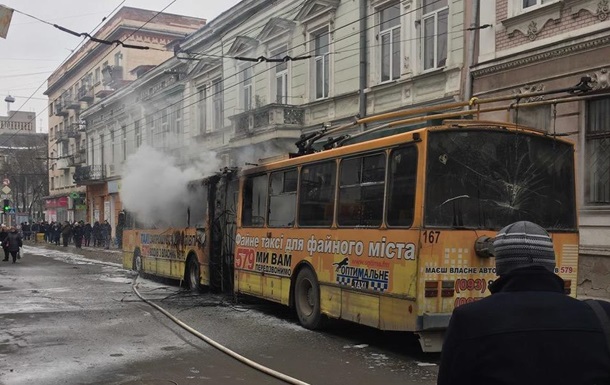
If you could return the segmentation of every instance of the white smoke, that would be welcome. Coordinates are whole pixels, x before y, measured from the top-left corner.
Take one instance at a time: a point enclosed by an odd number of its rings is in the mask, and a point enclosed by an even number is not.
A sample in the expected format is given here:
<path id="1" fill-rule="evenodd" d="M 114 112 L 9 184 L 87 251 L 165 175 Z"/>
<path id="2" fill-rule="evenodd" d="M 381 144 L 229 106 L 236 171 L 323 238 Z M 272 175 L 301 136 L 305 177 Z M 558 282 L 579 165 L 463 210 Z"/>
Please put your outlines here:
<path id="1" fill-rule="evenodd" d="M 210 151 L 201 151 L 199 159 L 193 161 L 189 167 L 182 169 L 176 165 L 176 159 L 162 152 L 143 144 L 137 152 L 127 158 L 124 166 L 121 190 L 121 200 L 126 210 L 133 213 L 139 221 L 152 226 L 170 226 L 185 223 L 189 201 L 188 182 L 204 178 L 212 175 L 220 170 L 220 162 L 217 158 L 215 153 Z"/>

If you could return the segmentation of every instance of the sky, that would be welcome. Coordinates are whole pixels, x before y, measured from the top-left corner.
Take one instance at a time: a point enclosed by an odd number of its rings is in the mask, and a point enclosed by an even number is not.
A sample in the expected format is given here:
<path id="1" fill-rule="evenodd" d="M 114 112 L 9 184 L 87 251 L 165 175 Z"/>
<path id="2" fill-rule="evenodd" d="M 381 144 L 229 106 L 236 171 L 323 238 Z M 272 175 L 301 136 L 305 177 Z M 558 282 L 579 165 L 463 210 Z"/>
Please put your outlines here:
<path id="1" fill-rule="evenodd" d="M 47 133 L 48 123 L 47 99 L 43 94 L 46 88 L 46 79 L 72 52 L 82 42 L 82 38 L 70 35 L 42 22 L 15 12 L 6 39 L 0 39 L 0 115 L 6 116 L 7 106 L 3 101 L 9 94 L 15 98 L 15 102 L 10 105 L 10 110 L 34 111 L 37 115 L 36 119 L 37 131 Z M 225 0 L 221 1 L 205 0 L 65 0 L 4 0 L 3 5 L 78 32 L 90 32 L 119 5 L 159 11 L 171 4 L 164 12 L 202 18 L 210 21 L 241 0 Z"/>

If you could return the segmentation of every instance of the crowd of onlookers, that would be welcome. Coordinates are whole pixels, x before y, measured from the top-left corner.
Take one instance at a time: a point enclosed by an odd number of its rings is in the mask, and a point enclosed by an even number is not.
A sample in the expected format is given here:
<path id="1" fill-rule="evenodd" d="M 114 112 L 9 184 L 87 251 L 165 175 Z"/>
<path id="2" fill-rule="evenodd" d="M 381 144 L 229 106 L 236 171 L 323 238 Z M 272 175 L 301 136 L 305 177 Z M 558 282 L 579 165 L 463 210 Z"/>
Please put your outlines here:
<path id="1" fill-rule="evenodd" d="M 110 248 L 112 228 L 106 219 L 104 222 L 95 221 L 93 225 L 88 222 L 80 221 L 72 223 L 65 221 L 62 223 L 41 221 L 32 223 L 31 225 L 27 222 L 21 224 L 21 231 L 24 240 L 35 240 L 36 234 L 44 234 L 43 238 L 45 242 L 57 245 L 62 244 L 65 248 L 70 244 L 74 244 L 78 249 L 83 246 L 90 247 L 103 247 L 107 249 Z"/>

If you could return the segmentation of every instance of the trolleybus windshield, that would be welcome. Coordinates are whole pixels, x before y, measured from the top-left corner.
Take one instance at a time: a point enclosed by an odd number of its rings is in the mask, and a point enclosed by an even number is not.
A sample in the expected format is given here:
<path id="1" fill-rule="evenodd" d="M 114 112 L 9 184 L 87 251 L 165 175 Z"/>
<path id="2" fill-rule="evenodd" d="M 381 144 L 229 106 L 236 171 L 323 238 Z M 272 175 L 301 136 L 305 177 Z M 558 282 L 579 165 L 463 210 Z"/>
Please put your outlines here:
<path id="1" fill-rule="evenodd" d="M 457 228 L 498 229 L 513 221 L 526 220 L 539 224 L 549 230 L 576 230 L 576 218 L 574 182 L 574 154 L 573 145 L 538 135 L 503 131 L 488 131 L 457 130 L 429 132 L 426 184 L 425 225 L 431 226 Z"/>

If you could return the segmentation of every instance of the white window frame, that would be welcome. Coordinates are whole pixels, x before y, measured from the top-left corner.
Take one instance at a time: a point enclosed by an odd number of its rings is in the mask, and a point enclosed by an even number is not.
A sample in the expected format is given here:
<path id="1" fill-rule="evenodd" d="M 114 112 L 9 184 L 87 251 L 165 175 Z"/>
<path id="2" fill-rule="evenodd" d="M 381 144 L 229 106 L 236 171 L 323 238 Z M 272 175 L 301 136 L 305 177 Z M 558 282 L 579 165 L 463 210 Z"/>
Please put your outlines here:
<path id="1" fill-rule="evenodd" d="M 276 62 L 271 62 L 270 65 L 273 74 L 270 87 L 271 92 L 270 99 L 273 103 L 288 105 L 290 98 L 289 92 L 290 88 L 289 83 L 290 61 L 280 63 Z M 289 54 L 288 44 L 282 44 L 269 50 L 269 57 L 274 58 L 282 58 Z M 281 94 L 278 93 L 278 82 L 281 82 L 282 86 Z M 285 68 L 278 70 L 279 66 L 285 66 Z"/>
<path id="2" fill-rule="evenodd" d="M 219 77 L 212 80 L 211 85 L 212 93 L 212 124 L 213 122 L 212 130 L 219 130 L 223 128 L 224 124 L 223 87 L 223 81 L 221 77 Z"/>
<path id="3" fill-rule="evenodd" d="M 114 65 L 117 66 L 122 66 L 123 56 L 122 52 L 117 52 L 114 56 Z"/>
<path id="4" fill-rule="evenodd" d="M 312 72 L 313 76 L 312 77 L 313 82 L 312 87 L 312 95 L 314 100 L 320 100 L 328 98 L 331 94 L 330 90 L 332 82 L 331 59 L 331 51 L 332 43 L 330 25 L 325 25 L 312 31 L 310 34 L 313 47 L 314 57 Z M 325 51 L 318 55 L 317 42 L 317 37 L 327 33 L 328 37 L 328 44 L 324 47 Z M 321 96 L 318 96 L 318 66 L 321 62 L 322 72 L 322 80 L 321 82 L 322 88 Z M 326 87 L 324 81 L 326 78 L 328 83 Z"/>
<path id="5" fill-rule="evenodd" d="M 209 87 L 205 84 L 198 87 L 197 92 L 198 90 L 197 113 L 197 120 L 199 127 L 199 134 L 206 133 L 208 131 L 207 126 L 207 88 Z"/>
<path id="6" fill-rule="evenodd" d="M 440 3 L 445 3 L 445 5 L 439 7 L 429 12 L 424 14 L 425 10 L 425 5 L 426 0 L 422 0 L 422 16 L 420 25 L 421 33 L 421 41 L 420 45 L 421 49 L 421 63 L 423 71 L 428 71 L 440 69 L 445 67 L 447 63 L 449 50 L 448 44 L 449 42 L 448 34 L 449 28 L 449 11 L 448 0 L 436 0 Z M 438 22 L 439 16 L 443 12 L 447 12 L 447 32 L 443 35 L 445 40 L 445 63 L 439 66 L 439 26 Z M 427 39 L 425 27 L 427 21 L 433 19 L 434 30 L 434 34 L 432 38 L 433 46 L 433 66 L 427 67 L 426 60 L 426 41 Z M 439 5 L 432 0 L 427 0 L 431 2 L 428 6 L 434 6 Z"/>
<path id="7" fill-rule="evenodd" d="M 125 125 L 124 124 L 121 128 L 122 134 L 122 160 L 125 161 L 127 156 L 127 129 Z"/>
<path id="8" fill-rule="evenodd" d="M 115 154 L 115 137 L 113 128 L 111 127 L 109 131 L 110 137 L 110 145 L 111 143 L 110 150 L 110 158 L 108 162 L 108 164 L 114 164 Z"/>
<path id="9" fill-rule="evenodd" d="M 254 65 L 250 62 L 241 62 L 238 66 L 240 97 L 240 106 L 243 112 L 250 111 L 255 107 L 253 102 L 254 96 Z"/>
<path id="10" fill-rule="evenodd" d="M 523 3 L 527 0 L 511 0 L 517 2 L 516 7 L 515 7 L 520 13 L 527 12 L 540 8 L 551 3 L 557 2 L 559 0 L 532 0 L 536 3 L 535 4 L 525 7 Z"/>
<path id="11" fill-rule="evenodd" d="M 402 63 L 402 44 L 401 40 L 402 26 L 402 20 L 400 3 L 390 3 L 378 8 L 379 22 L 380 29 L 379 34 L 379 82 L 382 83 L 393 81 L 400 78 Z M 383 30 L 381 29 L 383 24 L 382 13 L 386 9 L 397 6 L 398 6 L 399 15 L 397 19 L 397 24 Z M 384 45 L 383 40 L 385 36 L 389 37 L 390 56 L 389 57 L 389 78 L 384 80 L 384 60 L 383 51 Z M 398 45 L 398 54 L 399 58 L 398 67 L 398 73 L 394 75 L 394 62 L 393 53 L 395 49 L 395 45 Z M 398 30 L 398 40 L 394 42 L 395 31 Z"/>
<path id="12" fill-rule="evenodd" d="M 142 131 L 141 127 L 142 127 L 141 123 L 139 119 L 134 120 L 134 127 L 135 147 L 136 151 L 142 144 Z"/>
<path id="13" fill-rule="evenodd" d="M 600 97 L 599 99 L 595 99 L 585 102 L 585 127 L 583 136 L 584 138 L 584 162 L 585 177 L 584 202 L 585 206 L 594 207 L 602 206 L 607 207 L 610 203 L 610 178 L 608 175 L 610 166 L 605 162 L 609 152 L 600 150 L 600 146 L 610 144 L 610 118 L 607 113 L 606 106 L 610 104 L 610 98 L 606 97 Z M 594 117 L 590 116 L 591 108 L 593 103 L 600 103 L 596 111 L 597 115 Z M 605 195 L 598 187 L 600 184 L 604 186 Z M 592 132 L 592 125 L 596 124 L 596 130 Z M 600 118 L 606 121 L 599 122 Z M 595 156 L 591 153 L 595 150 Z"/>

